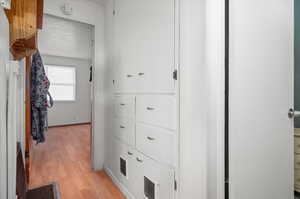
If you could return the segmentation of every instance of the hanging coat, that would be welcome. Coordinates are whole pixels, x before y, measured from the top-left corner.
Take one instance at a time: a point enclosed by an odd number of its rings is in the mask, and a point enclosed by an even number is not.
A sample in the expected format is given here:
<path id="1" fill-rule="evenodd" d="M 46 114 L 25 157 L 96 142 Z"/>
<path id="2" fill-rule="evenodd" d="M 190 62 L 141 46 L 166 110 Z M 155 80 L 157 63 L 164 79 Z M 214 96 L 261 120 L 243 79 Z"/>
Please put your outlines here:
<path id="1" fill-rule="evenodd" d="M 38 52 L 34 54 L 32 58 L 31 77 L 32 78 L 31 85 L 31 95 L 32 125 L 32 129 L 31 133 L 34 140 L 38 143 L 44 142 L 45 141 L 45 137 L 44 133 L 47 129 L 47 111 L 48 107 L 50 107 L 48 104 L 47 96 L 49 96 L 51 100 L 51 107 L 53 104 L 52 99 L 49 93 L 50 82 L 49 81 L 46 75 L 42 59 L 39 52 L 37 51 Z"/>

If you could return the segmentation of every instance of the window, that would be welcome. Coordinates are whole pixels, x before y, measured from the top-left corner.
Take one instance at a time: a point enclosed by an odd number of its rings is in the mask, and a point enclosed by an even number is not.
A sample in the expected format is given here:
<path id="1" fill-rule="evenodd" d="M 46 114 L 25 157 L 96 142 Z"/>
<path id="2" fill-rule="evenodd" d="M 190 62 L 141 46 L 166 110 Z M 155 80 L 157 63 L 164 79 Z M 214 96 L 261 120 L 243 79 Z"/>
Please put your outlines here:
<path id="1" fill-rule="evenodd" d="M 73 66 L 67 66 L 49 65 L 45 65 L 45 70 L 51 84 L 50 85 L 50 93 L 54 100 L 57 101 L 75 101 L 76 91 L 76 68 Z"/>

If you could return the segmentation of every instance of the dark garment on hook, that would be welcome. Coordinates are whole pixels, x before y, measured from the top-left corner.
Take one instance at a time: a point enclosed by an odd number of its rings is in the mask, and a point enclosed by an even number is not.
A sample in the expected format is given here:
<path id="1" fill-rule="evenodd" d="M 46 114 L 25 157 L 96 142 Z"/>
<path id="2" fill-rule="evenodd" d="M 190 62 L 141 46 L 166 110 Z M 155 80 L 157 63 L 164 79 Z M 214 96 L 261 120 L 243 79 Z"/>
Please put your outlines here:
<path id="1" fill-rule="evenodd" d="M 45 141 L 45 137 L 44 133 L 47 129 L 47 111 L 48 107 L 50 107 L 48 104 L 47 96 L 49 96 L 50 98 L 50 103 L 52 108 L 53 103 L 52 99 L 49 93 L 50 82 L 49 81 L 46 75 L 42 59 L 39 52 L 37 52 L 37 53 L 33 55 L 32 61 L 31 72 L 31 76 L 32 80 L 31 85 L 31 98 L 32 120 L 32 129 L 31 133 L 34 140 L 38 143 L 44 142 Z"/>

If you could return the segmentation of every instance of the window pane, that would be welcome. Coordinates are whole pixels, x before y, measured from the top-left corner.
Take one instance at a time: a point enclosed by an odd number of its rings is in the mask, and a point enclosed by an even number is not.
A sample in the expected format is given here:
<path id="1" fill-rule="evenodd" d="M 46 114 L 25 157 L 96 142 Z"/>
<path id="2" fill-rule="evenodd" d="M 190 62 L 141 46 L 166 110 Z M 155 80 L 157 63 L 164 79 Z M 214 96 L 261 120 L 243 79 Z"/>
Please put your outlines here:
<path id="1" fill-rule="evenodd" d="M 57 66 L 47 65 L 46 68 L 47 74 L 51 84 L 75 84 L 75 67 L 61 66 Z"/>
<path id="2" fill-rule="evenodd" d="M 75 99 L 75 88 L 74 86 L 56 85 L 51 85 L 50 87 L 50 91 L 51 95 L 55 101 L 74 101 Z"/>

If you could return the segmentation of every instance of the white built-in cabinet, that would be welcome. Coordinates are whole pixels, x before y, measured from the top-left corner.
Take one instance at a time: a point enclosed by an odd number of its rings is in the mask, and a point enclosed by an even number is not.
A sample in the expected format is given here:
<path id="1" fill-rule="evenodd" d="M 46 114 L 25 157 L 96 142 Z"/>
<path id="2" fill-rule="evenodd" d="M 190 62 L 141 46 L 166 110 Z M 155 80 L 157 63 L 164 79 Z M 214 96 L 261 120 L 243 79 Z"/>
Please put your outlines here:
<path id="1" fill-rule="evenodd" d="M 174 199 L 176 194 L 178 161 L 178 130 L 177 85 L 176 72 L 175 31 L 175 0 L 114 0 L 114 73 L 113 77 L 114 97 L 114 114 L 112 140 L 112 160 L 111 171 L 120 184 L 128 190 L 129 198 L 138 199 Z"/>

